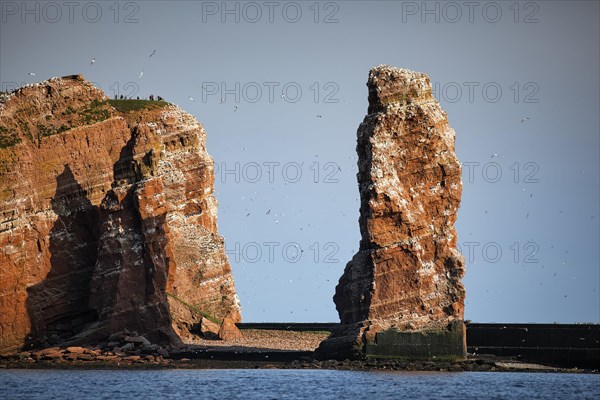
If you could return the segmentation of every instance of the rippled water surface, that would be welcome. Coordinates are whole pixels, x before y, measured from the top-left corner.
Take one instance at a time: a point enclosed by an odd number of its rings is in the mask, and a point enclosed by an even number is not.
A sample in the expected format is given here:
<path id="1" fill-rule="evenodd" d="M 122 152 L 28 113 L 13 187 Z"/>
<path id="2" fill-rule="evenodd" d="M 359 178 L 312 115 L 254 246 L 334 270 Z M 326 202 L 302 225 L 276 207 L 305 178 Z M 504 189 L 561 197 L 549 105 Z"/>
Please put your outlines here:
<path id="1" fill-rule="evenodd" d="M 425 399 L 436 398 L 453 399 L 484 398 L 507 399 L 511 398 L 600 399 L 600 376 L 584 374 L 465 372 L 461 373 L 363 372 L 326 370 L 166 370 L 150 371 L 96 370 L 0 370 L 0 399 L 30 399 L 34 398 L 75 399 L 95 398 L 106 399 L 139 398 L 144 400 L 157 398 L 178 399 L 196 398 L 203 399 L 362 399 L 406 398 L 411 399 Z"/>

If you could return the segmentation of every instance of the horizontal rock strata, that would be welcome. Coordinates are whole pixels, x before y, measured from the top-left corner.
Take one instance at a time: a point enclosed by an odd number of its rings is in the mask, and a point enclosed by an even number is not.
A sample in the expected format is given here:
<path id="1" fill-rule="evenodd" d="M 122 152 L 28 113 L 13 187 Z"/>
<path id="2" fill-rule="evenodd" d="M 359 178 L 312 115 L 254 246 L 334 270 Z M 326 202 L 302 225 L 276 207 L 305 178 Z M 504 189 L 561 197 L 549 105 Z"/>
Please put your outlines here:
<path id="1" fill-rule="evenodd" d="M 99 90 L 79 76 L 52 79 L 24 87 L 0 99 L 0 351 L 71 341 L 90 342 L 125 329 L 138 332 L 154 342 L 176 342 L 180 330 L 192 325 L 198 310 L 219 319 L 229 315 L 240 321 L 240 308 L 222 238 L 217 231 L 217 202 L 213 195 L 213 161 L 205 147 L 205 128 L 193 117 L 170 103 L 132 100 L 111 101 Z"/>
<path id="2" fill-rule="evenodd" d="M 465 329 L 451 325 L 463 319 L 465 291 L 460 281 L 464 273 L 464 260 L 456 248 L 456 232 L 454 226 L 462 192 L 461 167 L 454 150 L 455 133 L 449 125 L 446 114 L 432 95 L 429 77 L 421 73 L 384 66 L 371 69 L 368 80 L 369 100 L 368 114 L 357 131 L 358 179 L 361 202 L 359 223 L 361 235 L 360 250 L 347 265 L 336 289 L 334 299 L 343 327 L 321 347 L 321 351 L 345 352 L 352 356 L 364 355 L 365 344 L 376 343 L 378 333 L 390 330 L 408 332 Z"/>

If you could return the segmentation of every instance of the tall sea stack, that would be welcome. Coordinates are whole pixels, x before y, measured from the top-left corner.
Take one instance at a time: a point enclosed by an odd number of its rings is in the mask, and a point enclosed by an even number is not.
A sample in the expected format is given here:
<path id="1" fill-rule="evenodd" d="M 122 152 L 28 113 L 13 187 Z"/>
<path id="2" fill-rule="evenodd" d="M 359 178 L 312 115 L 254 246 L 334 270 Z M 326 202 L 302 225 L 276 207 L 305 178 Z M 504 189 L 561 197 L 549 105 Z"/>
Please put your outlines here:
<path id="1" fill-rule="evenodd" d="M 465 292 L 461 281 L 465 268 L 464 259 L 456 248 L 456 232 L 454 227 L 462 193 L 461 166 L 455 154 L 455 133 L 448 123 L 446 114 L 433 96 L 429 77 L 422 73 L 385 66 L 379 66 L 370 70 L 368 82 L 368 113 L 357 132 L 358 180 L 361 201 L 359 222 L 361 235 L 360 249 L 347 266 L 336 288 L 334 299 L 342 325 L 316 352 L 322 358 L 398 357 L 403 358 L 462 358 L 466 351 L 463 317 Z"/>

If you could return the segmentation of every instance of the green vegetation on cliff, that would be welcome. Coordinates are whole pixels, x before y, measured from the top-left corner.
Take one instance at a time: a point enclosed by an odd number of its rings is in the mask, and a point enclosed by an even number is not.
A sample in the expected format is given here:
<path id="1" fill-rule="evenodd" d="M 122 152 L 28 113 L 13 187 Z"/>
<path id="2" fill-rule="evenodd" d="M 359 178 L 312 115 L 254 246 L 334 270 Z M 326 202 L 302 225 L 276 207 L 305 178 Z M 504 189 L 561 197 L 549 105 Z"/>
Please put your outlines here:
<path id="1" fill-rule="evenodd" d="M 186 307 L 190 310 L 199 314 L 206 318 L 210 321 L 218 325 L 221 325 L 221 321 L 207 313 L 188 303 L 173 294 L 167 292 L 166 294 Z"/>
<path id="2" fill-rule="evenodd" d="M 59 126 L 57 126 L 55 117 L 50 115 L 45 116 L 46 123 L 37 125 L 37 140 L 39 144 L 43 137 L 55 135 L 77 127 L 84 124 L 89 125 L 103 121 L 111 117 L 112 114 L 107 101 L 102 101 L 94 99 L 86 107 L 78 109 L 74 109 L 69 105 L 66 110 L 61 113 L 61 116 L 65 122 Z"/>
<path id="3" fill-rule="evenodd" d="M 21 138 L 18 137 L 16 132 L 10 130 L 4 126 L 0 126 L 0 149 L 3 149 L 17 145 L 21 142 Z"/>
<path id="4" fill-rule="evenodd" d="M 70 106 L 60 113 L 61 122 L 58 126 L 58 121 L 54 115 L 46 115 L 42 122 L 35 124 L 37 135 L 32 134 L 30 127 L 27 121 L 31 115 L 36 113 L 37 109 L 24 109 L 19 111 L 21 115 L 18 122 L 19 127 L 24 135 L 33 143 L 41 143 L 42 138 L 55 135 L 85 124 L 89 125 L 109 119 L 113 113 L 111 106 L 119 112 L 124 113 L 135 111 L 160 109 L 171 104 L 165 101 L 152 100 L 112 100 L 106 101 L 96 100 L 92 100 L 88 105 L 81 108 L 75 109 Z M 19 137 L 18 128 L 16 130 L 0 124 L 0 149 L 8 148 L 21 143 L 22 139 Z"/>
<path id="5" fill-rule="evenodd" d="M 111 114 L 110 110 L 107 106 L 107 102 L 103 101 L 93 100 L 90 104 L 90 106 L 82 111 L 82 114 L 85 119 L 87 124 L 91 124 L 105 120 L 110 118 Z"/>
<path id="6" fill-rule="evenodd" d="M 109 104 L 114 107 L 117 111 L 125 113 L 133 111 L 148 110 L 157 109 L 162 108 L 171 104 L 167 102 L 160 100 L 129 100 L 109 100 Z"/>

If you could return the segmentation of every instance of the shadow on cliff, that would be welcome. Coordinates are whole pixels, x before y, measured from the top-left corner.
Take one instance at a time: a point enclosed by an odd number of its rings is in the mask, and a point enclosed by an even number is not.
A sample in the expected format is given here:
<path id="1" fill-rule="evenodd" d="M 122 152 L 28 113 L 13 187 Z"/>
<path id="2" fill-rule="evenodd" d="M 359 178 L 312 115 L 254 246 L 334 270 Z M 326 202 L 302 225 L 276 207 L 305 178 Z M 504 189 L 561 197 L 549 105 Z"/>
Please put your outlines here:
<path id="1" fill-rule="evenodd" d="M 28 296 L 26 302 L 31 324 L 31 330 L 25 342 L 25 349 L 47 344 L 56 344 L 76 334 L 88 323 L 97 319 L 95 311 L 89 308 L 89 285 L 97 258 L 98 226 L 98 208 L 88 200 L 87 193 L 77 181 L 69 166 L 65 164 L 63 172 L 56 179 L 56 192 L 51 201 L 52 209 L 58 216 L 49 234 L 50 270 L 44 281 L 27 289 Z M 38 249 L 42 252 L 42 246 L 38 238 Z"/>
<path id="2" fill-rule="evenodd" d="M 99 225 L 100 237 L 97 254 L 98 258 L 90 286 L 90 307 L 98 311 L 99 317 L 97 323 L 92 325 L 77 341 L 98 342 L 112 334 L 124 330 L 135 331 L 143 335 L 152 342 L 161 344 L 180 343 L 179 338 L 173 330 L 166 295 L 168 276 L 168 258 L 166 251 L 165 214 L 140 216 L 140 198 L 150 197 L 153 188 L 146 189 L 147 182 L 142 171 L 149 166 L 148 154 L 136 161 L 136 146 L 141 133 L 134 127 L 130 139 L 120 152 L 119 158 L 113 166 L 114 181 L 111 188 L 105 196 L 99 208 Z"/>
<path id="3" fill-rule="evenodd" d="M 91 284 L 90 306 L 99 312 L 99 323 L 94 328 L 95 332 L 90 332 L 91 338 L 97 340 L 124 329 L 138 332 L 154 343 L 179 343 L 179 339 L 171 327 L 171 319 L 166 296 L 169 259 L 166 252 L 165 214 L 140 216 L 140 198 L 148 198 L 147 189 L 152 193 L 152 188 L 148 189 L 143 172 L 150 162 L 148 154 L 135 161 L 135 147 L 140 135 L 139 131 L 134 128 L 130 139 L 120 152 L 119 158 L 113 167 L 114 180 L 111 189 L 104 198 L 100 207 L 100 229 L 102 237 L 98 244 L 98 261 Z M 116 265 L 119 273 L 114 273 Z"/>
<path id="4" fill-rule="evenodd" d="M 56 179 L 57 189 L 51 201 L 52 210 L 58 216 L 49 234 L 50 270 L 44 281 L 27 289 L 28 294 L 26 305 L 31 323 L 31 330 L 25 341 L 25 349 L 61 343 L 80 344 L 96 344 L 114 333 L 125 330 L 136 331 L 155 343 L 168 344 L 181 344 L 180 339 L 173 329 L 166 293 L 169 285 L 169 256 L 166 249 L 165 214 L 141 216 L 139 200 L 151 197 L 153 186 L 146 187 L 143 171 L 152 165 L 151 152 L 138 161 L 134 160 L 135 146 L 140 134 L 134 129 L 131 138 L 121 150 L 119 158 L 113 166 L 114 182 L 99 206 L 94 206 L 87 197 L 88 192 L 79 184 L 68 164 Z M 38 243 L 40 254 L 45 247 Z"/>

